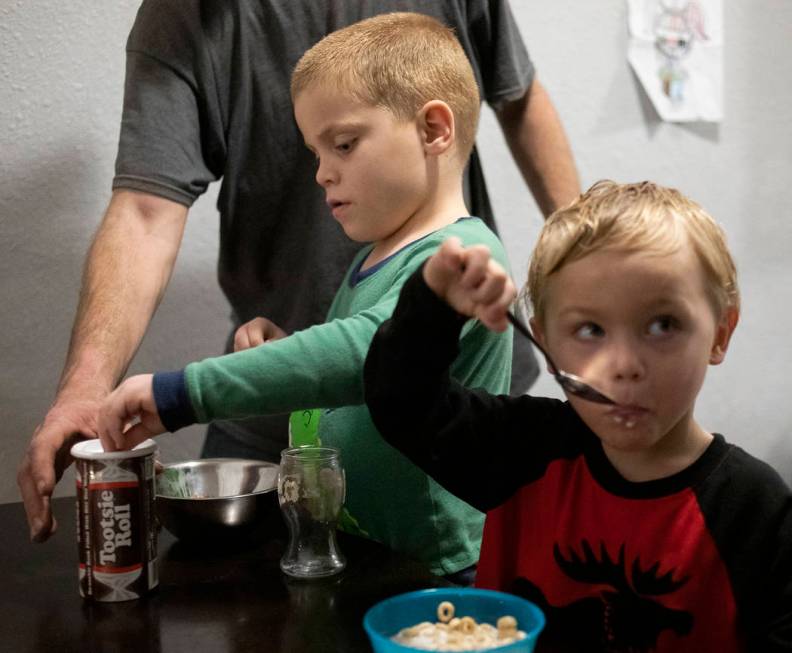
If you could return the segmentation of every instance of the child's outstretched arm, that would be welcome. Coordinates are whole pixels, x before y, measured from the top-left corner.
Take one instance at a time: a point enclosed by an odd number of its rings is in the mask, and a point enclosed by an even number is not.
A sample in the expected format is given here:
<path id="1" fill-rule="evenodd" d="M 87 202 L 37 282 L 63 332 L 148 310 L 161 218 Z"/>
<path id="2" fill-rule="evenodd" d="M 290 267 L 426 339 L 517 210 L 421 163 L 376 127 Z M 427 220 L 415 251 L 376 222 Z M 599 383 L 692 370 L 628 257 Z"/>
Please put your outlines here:
<path id="1" fill-rule="evenodd" d="M 146 439 L 163 433 L 167 430 L 160 419 L 153 391 L 153 375 L 145 374 L 131 377 L 124 381 L 106 398 L 100 410 L 97 422 L 98 435 L 105 451 L 128 450 Z"/>
<path id="2" fill-rule="evenodd" d="M 117 389 L 106 398 L 101 406 L 97 422 L 98 435 L 105 451 L 129 450 L 144 440 L 168 431 L 160 419 L 153 390 L 153 374 L 146 374 L 131 377 L 119 385 Z M 289 335 L 272 321 L 262 317 L 258 317 L 240 326 L 234 334 L 234 351 L 240 351 L 278 340 Z"/>
<path id="3" fill-rule="evenodd" d="M 476 245 L 464 248 L 458 238 L 452 237 L 444 241 L 438 251 L 427 260 L 423 270 L 424 279 L 431 290 L 459 313 L 469 317 L 474 317 L 491 329 L 502 332 L 508 327 L 506 313 L 516 294 L 516 288 L 505 269 L 497 262 L 492 259 L 488 248 L 483 245 Z"/>

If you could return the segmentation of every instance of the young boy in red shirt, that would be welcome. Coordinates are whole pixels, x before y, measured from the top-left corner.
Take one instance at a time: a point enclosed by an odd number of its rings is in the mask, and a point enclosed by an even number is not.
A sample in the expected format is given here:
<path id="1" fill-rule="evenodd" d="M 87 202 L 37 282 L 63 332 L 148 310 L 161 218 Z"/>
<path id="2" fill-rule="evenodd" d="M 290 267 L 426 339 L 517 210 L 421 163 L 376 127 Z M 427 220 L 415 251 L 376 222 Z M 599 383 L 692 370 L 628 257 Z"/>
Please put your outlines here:
<path id="1" fill-rule="evenodd" d="M 792 492 L 771 468 L 697 423 L 693 408 L 708 366 L 722 363 L 740 311 L 735 268 L 719 226 L 700 207 L 676 191 L 648 183 L 624 185 L 601 181 L 568 207 L 553 214 L 546 223 L 532 257 L 527 290 L 533 308 L 532 331 L 560 369 L 577 375 L 615 402 L 602 405 L 569 394 L 567 401 L 526 396 L 511 398 L 462 388 L 449 377 L 460 330 L 470 316 L 499 331 L 507 328 L 507 309 L 517 293 L 507 274 L 482 247 L 464 247 L 450 239 L 406 282 L 392 319 L 382 324 L 373 341 L 365 367 L 366 400 L 379 433 L 450 491 L 487 514 L 476 585 L 522 594 L 543 608 L 548 621 L 536 651 L 774 652 L 792 650 Z"/>

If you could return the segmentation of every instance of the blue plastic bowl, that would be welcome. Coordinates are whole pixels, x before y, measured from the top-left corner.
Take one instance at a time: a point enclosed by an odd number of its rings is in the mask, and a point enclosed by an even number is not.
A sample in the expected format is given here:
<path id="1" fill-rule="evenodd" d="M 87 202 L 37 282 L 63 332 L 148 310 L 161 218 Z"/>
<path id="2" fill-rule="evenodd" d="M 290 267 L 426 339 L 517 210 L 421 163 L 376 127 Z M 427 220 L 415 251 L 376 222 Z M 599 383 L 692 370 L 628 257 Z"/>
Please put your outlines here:
<path id="1" fill-rule="evenodd" d="M 411 592 L 395 596 L 377 603 L 365 613 L 363 624 L 376 653 L 414 653 L 417 649 L 394 642 L 390 639 L 402 629 L 424 621 L 437 622 L 437 606 L 444 601 L 451 601 L 455 607 L 455 617 L 471 616 L 479 623 L 485 622 L 495 625 L 498 619 L 505 615 L 515 616 L 519 629 L 526 633 L 526 639 L 489 650 L 499 653 L 532 653 L 537 639 L 545 624 L 544 614 L 536 605 L 522 598 L 498 591 L 470 588 L 438 588 Z"/>

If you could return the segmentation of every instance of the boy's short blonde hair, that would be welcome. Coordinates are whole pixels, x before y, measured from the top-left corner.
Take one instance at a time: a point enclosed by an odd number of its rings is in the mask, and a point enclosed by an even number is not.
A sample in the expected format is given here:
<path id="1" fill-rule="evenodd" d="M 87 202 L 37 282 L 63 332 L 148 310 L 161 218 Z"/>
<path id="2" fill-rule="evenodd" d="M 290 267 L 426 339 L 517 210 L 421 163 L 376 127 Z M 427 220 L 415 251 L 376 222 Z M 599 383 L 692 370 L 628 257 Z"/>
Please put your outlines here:
<path id="1" fill-rule="evenodd" d="M 329 34 L 305 53 L 297 64 L 292 76 L 291 95 L 293 100 L 306 88 L 316 83 L 348 93 L 358 101 L 389 109 L 398 119 L 406 121 L 415 119 L 417 113 L 429 100 L 440 100 L 448 104 L 454 115 L 456 131 L 456 151 L 462 163 L 466 162 L 473 147 L 478 121 L 480 102 L 478 87 L 469 60 L 452 30 L 432 17 L 416 13 L 398 12 L 375 16 Z"/>
<path id="2" fill-rule="evenodd" d="M 714 219 L 697 204 L 674 189 L 663 187 L 647 181 L 633 184 L 619 184 L 604 179 L 598 182 L 568 206 L 553 213 L 546 222 L 535 247 L 529 268 L 527 290 L 535 319 L 544 324 L 547 278 L 565 265 L 598 250 L 608 249 L 645 252 L 650 255 L 664 255 L 676 251 L 686 242 L 690 242 L 703 267 L 708 283 L 708 292 L 713 309 L 719 319 L 730 306 L 739 309 L 740 300 L 735 265 L 727 246 L 724 232 Z"/>

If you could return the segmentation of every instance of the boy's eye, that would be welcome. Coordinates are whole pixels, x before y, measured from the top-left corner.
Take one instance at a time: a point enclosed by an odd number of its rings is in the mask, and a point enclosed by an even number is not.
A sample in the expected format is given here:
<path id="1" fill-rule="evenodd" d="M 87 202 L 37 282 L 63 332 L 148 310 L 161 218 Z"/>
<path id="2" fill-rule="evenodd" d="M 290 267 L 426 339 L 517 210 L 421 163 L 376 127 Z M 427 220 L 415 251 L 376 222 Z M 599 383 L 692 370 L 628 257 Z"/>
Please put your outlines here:
<path id="1" fill-rule="evenodd" d="M 347 138 L 338 141 L 335 145 L 335 148 L 339 151 L 343 153 L 347 153 L 351 151 L 356 143 L 357 138 Z"/>
<path id="2" fill-rule="evenodd" d="M 589 339 L 600 337 L 604 334 L 604 330 L 597 324 L 588 322 L 580 325 L 575 330 L 575 334 L 578 338 Z"/>
<path id="3" fill-rule="evenodd" d="M 670 315 L 662 315 L 664 316 L 659 316 L 652 320 L 647 329 L 649 334 L 655 336 L 663 335 L 667 334 L 678 327 L 678 321 Z"/>

